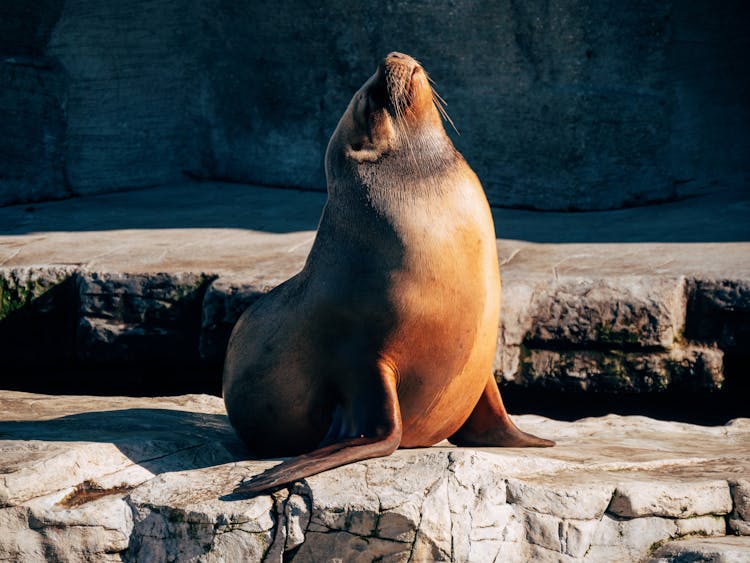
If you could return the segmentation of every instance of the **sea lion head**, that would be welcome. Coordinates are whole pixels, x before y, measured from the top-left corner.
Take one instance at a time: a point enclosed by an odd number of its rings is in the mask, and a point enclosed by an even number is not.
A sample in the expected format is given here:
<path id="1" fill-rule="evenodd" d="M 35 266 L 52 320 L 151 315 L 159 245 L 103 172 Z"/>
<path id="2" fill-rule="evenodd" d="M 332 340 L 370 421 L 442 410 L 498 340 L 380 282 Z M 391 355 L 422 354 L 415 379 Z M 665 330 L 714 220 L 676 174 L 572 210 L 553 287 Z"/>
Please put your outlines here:
<path id="1" fill-rule="evenodd" d="M 443 127 L 441 116 L 447 117 L 440 98 L 431 86 L 429 77 L 419 62 L 405 54 L 394 52 L 385 57 L 375 72 L 354 95 L 330 140 L 326 154 L 326 172 L 330 182 L 344 170 L 359 175 L 373 164 L 382 164 L 391 157 L 403 163 L 412 162 L 416 168 L 422 168 L 420 161 L 425 154 L 432 160 L 444 152 L 453 156 L 455 150 Z"/>

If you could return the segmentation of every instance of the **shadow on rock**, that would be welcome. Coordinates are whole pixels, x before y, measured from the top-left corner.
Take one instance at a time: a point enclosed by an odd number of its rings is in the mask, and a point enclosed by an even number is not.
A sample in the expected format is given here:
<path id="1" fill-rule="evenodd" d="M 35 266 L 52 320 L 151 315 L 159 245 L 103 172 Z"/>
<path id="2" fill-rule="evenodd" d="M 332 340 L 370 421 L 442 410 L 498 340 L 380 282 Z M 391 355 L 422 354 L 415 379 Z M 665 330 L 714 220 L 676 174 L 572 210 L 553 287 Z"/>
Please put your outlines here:
<path id="1" fill-rule="evenodd" d="M 127 458 L 154 474 L 202 468 L 249 458 L 249 453 L 236 436 L 225 414 L 208 414 L 157 408 L 132 408 L 128 409 L 80 413 L 42 421 L 14 421 L 0 422 L 0 440 L 21 441 L 64 442 L 75 449 L 76 443 L 103 443 L 112 444 Z"/>

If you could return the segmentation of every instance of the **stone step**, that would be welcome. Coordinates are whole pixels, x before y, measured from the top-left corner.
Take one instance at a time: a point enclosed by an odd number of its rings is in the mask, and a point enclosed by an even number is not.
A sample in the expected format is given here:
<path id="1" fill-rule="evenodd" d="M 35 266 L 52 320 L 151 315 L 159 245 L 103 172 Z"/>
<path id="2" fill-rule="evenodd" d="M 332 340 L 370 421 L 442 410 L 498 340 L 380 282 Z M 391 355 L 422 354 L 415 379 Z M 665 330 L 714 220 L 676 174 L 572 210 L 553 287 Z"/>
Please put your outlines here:
<path id="1" fill-rule="evenodd" d="M 747 563 L 750 559 L 750 537 L 719 537 L 717 538 L 693 538 L 669 542 L 661 547 L 648 559 L 646 563 L 671 563 L 694 562 L 727 563 Z"/>
<path id="2" fill-rule="evenodd" d="M 227 421 L 221 399 L 204 395 L 152 398 L 53 396 L 1 391 L 0 406 L 0 560 L 195 561 L 381 560 L 385 561 L 636 562 L 651 557 L 653 561 L 749 561 L 750 552 L 750 419 L 738 419 L 725 426 L 711 427 L 612 415 L 566 423 L 531 415 L 516 417 L 521 428 L 556 439 L 557 447 L 545 449 L 458 448 L 445 443 L 430 448 L 400 450 L 389 457 L 348 465 L 301 481 L 272 495 L 244 498 L 230 494 L 237 484 L 277 462 L 250 461 Z"/>
<path id="3" fill-rule="evenodd" d="M 222 184 L 190 184 L 0 209 L 0 354 L 3 365 L 220 365 L 232 326 L 243 309 L 266 292 L 301 269 L 310 247 L 325 195 L 317 193 Z M 654 207 L 581 214 L 494 210 L 503 280 L 502 315 L 495 372 L 503 385 L 530 389 L 640 393 L 674 390 L 699 392 L 721 388 L 727 379 L 746 381 L 743 371 L 750 362 L 750 242 L 747 193 L 730 194 Z"/>

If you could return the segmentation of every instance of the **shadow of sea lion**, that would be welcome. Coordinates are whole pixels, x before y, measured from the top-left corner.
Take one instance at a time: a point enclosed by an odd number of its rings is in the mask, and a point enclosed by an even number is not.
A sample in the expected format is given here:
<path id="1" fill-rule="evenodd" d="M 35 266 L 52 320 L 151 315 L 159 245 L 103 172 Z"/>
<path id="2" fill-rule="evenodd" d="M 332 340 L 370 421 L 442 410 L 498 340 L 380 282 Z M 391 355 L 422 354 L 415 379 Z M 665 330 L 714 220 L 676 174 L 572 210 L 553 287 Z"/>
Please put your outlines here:
<path id="1" fill-rule="evenodd" d="M 88 412 L 39 421 L 0 421 L 0 441 L 32 441 L 76 443 L 106 443 L 115 445 L 123 455 L 154 474 L 203 468 L 249 458 L 250 454 L 236 436 L 225 415 L 199 413 L 168 409 L 150 408 L 133 408 L 129 409 Z M 194 450 L 197 455 L 172 455 L 186 450 Z"/>

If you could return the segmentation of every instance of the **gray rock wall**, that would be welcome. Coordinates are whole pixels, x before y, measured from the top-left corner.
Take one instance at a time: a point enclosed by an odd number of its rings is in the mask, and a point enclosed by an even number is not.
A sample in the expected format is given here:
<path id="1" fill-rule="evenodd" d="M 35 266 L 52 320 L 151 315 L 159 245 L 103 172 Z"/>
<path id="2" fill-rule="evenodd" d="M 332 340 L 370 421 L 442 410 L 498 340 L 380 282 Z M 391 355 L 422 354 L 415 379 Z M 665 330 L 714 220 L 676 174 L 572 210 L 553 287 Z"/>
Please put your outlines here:
<path id="1" fill-rule="evenodd" d="M 722 184 L 743 182 L 750 171 L 750 74 L 747 8 L 739 1 L 596 2 L 576 0 L 430 3 L 422 0 L 354 4 L 335 0 L 314 4 L 293 0 L 271 3 L 207 0 L 47 1 L 33 4 L 7 2 L 0 6 L 0 204 L 170 183 L 186 176 L 320 189 L 325 185 L 322 163 L 326 142 L 353 91 L 370 75 L 381 56 L 394 49 L 419 57 L 435 79 L 461 134 L 454 140 L 483 180 L 492 204 L 564 209 L 607 208 L 677 197 Z"/>

